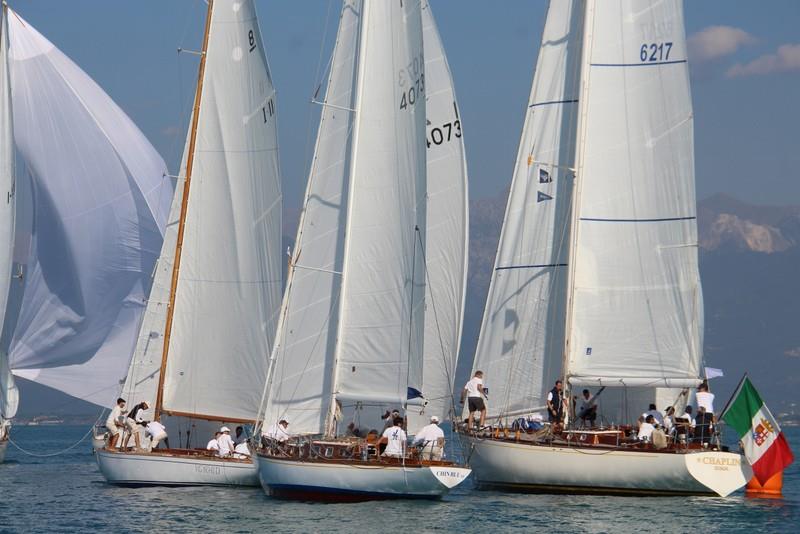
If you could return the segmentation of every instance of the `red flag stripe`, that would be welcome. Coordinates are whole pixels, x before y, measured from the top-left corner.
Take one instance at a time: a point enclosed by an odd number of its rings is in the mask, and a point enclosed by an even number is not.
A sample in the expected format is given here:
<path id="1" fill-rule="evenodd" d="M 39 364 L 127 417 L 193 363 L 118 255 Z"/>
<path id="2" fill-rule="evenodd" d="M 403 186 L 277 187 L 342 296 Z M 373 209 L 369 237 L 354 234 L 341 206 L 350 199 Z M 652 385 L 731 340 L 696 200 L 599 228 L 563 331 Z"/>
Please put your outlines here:
<path id="1" fill-rule="evenodd" d="M 773 475 L 784 469 L 793 462 L 794 458 L 790 448 L 782 431 L 764 454 L 759 459 L 756 463 L 752 465 L 754 475 L 763 486 Z"/>

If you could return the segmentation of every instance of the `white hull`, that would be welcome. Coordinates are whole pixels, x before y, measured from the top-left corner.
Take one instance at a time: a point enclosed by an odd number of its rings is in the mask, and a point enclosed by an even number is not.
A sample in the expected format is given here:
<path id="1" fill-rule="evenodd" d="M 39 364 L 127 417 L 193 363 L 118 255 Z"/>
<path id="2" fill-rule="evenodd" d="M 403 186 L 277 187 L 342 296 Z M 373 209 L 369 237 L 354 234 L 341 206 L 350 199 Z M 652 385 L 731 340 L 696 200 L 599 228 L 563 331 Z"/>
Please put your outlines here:
<path id="1" fill-rule="evenodd" d="M 0 440 L 0 463 L 1 465 L 4 461 L 5 456 L 8 443 L 8 439 L 2 439 L 4 440 Z"/>
<path id="2" fill-rule="evenodd" d="M 218 486 L 259 486 L 256 463 L 228 459 L 190 456 L 160 452 L 146 453 L 115 452 L 104 449 L 95 450 L 99 469 L 107 481 L 112 484 L 138 486 L 152 485 L 179 486 L 211 485 Z"/>
<path id="3" fill-rule="evenodd" d="M 308 500 L 339 501 L 357 501 L 400 498 L 439 499 L 469 476 L 471 469 L 448 466 L 405 467 L 401 466 L 340 464 L 329 464 L 269 458 L 259 455 L 257 459 L 259 476 L 263 488 L 270 496 Z"/>
<path id="4" fill-rule="evenodd" d="M 734 453 L 715 451 L 693 451 L 686 454 L 606 449 L 547 446 L 469 438 L 473 448 L 469 460 L 479 488 L 540 492 L 554 492 L 620 494 L 717 494 L 725 496 L 745 485 L 752 476 L 752 470 L 743 456 Z"/>

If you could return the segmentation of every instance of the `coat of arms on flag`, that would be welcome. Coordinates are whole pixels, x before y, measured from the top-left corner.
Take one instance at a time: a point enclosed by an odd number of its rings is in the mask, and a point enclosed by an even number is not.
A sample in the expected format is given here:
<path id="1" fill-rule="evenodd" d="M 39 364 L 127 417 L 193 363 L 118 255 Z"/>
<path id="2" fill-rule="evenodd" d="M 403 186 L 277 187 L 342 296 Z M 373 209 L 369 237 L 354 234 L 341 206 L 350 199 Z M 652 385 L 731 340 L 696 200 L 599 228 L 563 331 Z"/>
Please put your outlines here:
<path id="1" fill-rule="evenodd" d="M 752 467 L 754 475 L 761 484 L 765 484 L 770 478 L 793 462 L 793 454 L 778 424 L 746 375 L 741 381 L 728 404 L 722 412 L 722 419 L 738 433 L 745 456 Z"/>

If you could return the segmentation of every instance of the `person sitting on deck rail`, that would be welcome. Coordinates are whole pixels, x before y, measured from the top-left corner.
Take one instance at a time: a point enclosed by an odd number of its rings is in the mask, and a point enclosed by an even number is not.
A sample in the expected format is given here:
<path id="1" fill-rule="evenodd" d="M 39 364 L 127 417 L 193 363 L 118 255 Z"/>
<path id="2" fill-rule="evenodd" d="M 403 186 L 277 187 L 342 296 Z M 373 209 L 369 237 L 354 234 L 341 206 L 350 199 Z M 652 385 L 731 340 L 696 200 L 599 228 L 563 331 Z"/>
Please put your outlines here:
<path id="1" fill-rule="evenodd" d="M 144 413 L 149 407 L 148 402 L 142 402 L 135 405 L 129 412 L 125 420 L 125 426 L 128 432 L 127 438 L 125 439 L 124 448 L 127 448 L 130 441 L 131 436 L 134 436 L 135 444 L 137 450 L 141 449 L 141 444 L 139 432 L 141 426 L 146 426 L 147 423 L 144 419 Z"/>
<path id="2" fill-rule="evenodd" d="M 213 438 L 209 441 L 205 450 L 212 451 L 218 454 L 219 450 L 219 446 L 218 439 L 222 432 L 216 431 Z"/>
<path id="3" fill-rule="evenodd" d="M 219 456 L 222 457 L 230 456 L 233 452 L 235 448 L 235 445 L 230 435 L 230 429 L 226 426 L 222 426 L 220 429 L 221 435 L 217 439 L 219 447 Z"/>
<path id="4" fill-rule="evenodd" d="M 247 436 L 245 432 L 244 431 L 244 427 L 242 426 L 237 426 L 235 430 L 235 437 L 234 441 L 236 445 L 238 445 L 242 443 L 247 441 Z"/>
<path id="5" fill-rule="evenodd" d="M 355 437 L 360 438 L 365 437 L 364 433 L 361 429 L 356 426 L 355 422 L 350 421 L 345 432 L 345 437 Z"/>
<path id="6" fill-rule="evenodd" d="M 399 416 L 393 420 L 393 426 L 385 430 L 377 444 L 386 444 L 385 449 L 381 456 L 401 458 L 404 457 L 407 437 L 405 432 L 402 428 L 403 422 L 403 418 Z"/>
<path id="7" fill-rule="evenodd" d="M 464 387 L 461 394 L 461 404 L 464 404 L 465 396 L 467 399 L 469 413 L 467 423 L 467 431 L 474 425 L 473 413 L 480 412 L 479 430 L 484 427 L 486 414 L 486 409 L 483 397 L 485 394 L 485 390 L 483 386 L 483 372 L 478 369 Z"/>
<path id="8" fill-rule="evenodd" d="M 651 415 L 647 415 L 643 423 L 641 423 L 637 437 L 637 439 L 644 441 L 650 441 L 657 424 L 655 418 Z"/>
<path id="9" fill-rule="evenodd" d="M 116 404 L 113 408 L 106 421 L 106 427 L 108 430 L 110 436 L 108 444 L 108 449 L 114 449 L 125 427 L 124 420 L 126 412 L 125 407 L 126 402 L 123 398 L 118 398 Z"/>
<path id="10" fill-rule="evenodd" d="M 280 419 L 278 422 L 272 425 L 262 432 L 262 437 L 279 442 L 286 442 L 291 436 L 288 431 L 289 422 L 285 419 Z"/>
<path id="11" fill-rule="evenodd" d="M 150 444 L 148 448 L 148 452 L 158 447 L 159 443 L 163 440 L 167 448 L 169 448 L 168 436 L 164 425 L 157 421 L 150 421 L 145 428 L 145 436 L 150 438 Z"/>
<path id="12" fill-rule="evenodd" d="M 439 461 L 443 458 L 444 432 L 439 426 L 439 418 L 435 415 L 430 418 L 430 424 L 422 428 L 416 435 L 412 445 L 422 445 L 420 456 L 421 460 L 432 460 Z"/>

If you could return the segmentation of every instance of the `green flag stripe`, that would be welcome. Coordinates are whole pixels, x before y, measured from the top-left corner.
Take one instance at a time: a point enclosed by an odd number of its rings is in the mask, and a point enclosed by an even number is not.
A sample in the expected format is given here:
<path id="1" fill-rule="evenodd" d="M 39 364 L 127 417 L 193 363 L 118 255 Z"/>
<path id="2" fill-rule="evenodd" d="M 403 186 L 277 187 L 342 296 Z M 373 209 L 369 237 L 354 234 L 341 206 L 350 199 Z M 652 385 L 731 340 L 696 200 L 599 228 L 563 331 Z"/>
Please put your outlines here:
<path id="1" fill-rule="evenodd" d="M 748 378 L 745 378 L 734 400 L 723 415 L 724 421 L 736 430 L 740 438 L 752 430 L 752 418 L 756 414 L 763 404 L 761 397 L 752 385 Z"/>

